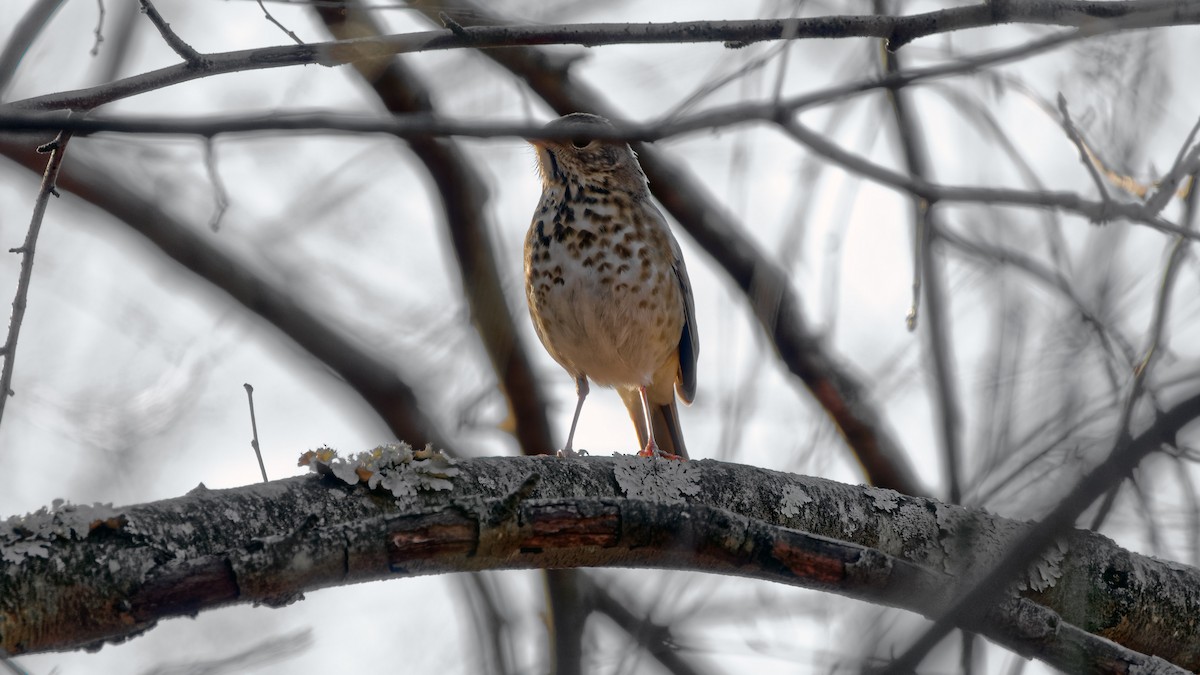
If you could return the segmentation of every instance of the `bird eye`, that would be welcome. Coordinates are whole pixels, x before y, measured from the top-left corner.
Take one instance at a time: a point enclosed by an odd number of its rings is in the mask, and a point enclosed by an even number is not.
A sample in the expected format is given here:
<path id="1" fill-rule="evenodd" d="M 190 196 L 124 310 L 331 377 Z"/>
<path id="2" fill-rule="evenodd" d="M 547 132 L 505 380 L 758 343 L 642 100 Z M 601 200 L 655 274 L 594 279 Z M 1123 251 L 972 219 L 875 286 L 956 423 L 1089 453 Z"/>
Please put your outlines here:
<path id="1" fill-rule="evenodd" d="M 589 139 L 581 138 L 576 138 L 571 140 L 571 144 L 578 149 L 582 149 L 590 145 L 593 142 Z"/>

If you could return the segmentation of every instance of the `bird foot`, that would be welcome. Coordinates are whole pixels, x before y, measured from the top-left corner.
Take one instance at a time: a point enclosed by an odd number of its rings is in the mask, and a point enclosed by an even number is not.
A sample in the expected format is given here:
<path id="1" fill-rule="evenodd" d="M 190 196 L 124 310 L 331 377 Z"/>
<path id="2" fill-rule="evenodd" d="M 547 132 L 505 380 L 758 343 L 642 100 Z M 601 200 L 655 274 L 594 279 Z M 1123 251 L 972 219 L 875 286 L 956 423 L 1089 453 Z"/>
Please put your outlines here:
<path id="1" fill-rule="evenodd" d="M 684 461 L 683 457 L 679 455 L 662 451 L 652 439 L 644 449 L 637 454 L 641 457 L 656 457 L 669 460 L 675 460 Z"/>
<path id="2" fill-rule="evenodd" d="M 573 458 L 589 456 L 589 453 L 585 450 L 580 450 L 576 451 L 569 448 L 564 448 L 557 451 L 556 456 L 560 458 Z"/>

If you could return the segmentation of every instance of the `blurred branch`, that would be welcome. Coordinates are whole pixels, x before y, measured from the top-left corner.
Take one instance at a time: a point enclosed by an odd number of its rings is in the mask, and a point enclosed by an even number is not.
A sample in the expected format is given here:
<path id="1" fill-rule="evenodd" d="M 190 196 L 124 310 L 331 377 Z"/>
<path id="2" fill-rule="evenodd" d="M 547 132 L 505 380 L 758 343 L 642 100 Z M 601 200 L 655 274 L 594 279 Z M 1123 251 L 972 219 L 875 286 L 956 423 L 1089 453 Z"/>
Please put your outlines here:
<path id="1" fill-rule="evenodd" d="M 59 175 L 59 186 L 104 210 L 147 239 L 169 257 L 271 324 L 338 375 L 375 410 L 396 436 L 418 447 L 431 443 L 440 448 L 449 448 L 446 439 L 420 408 L 415 393 L 397 374 L 391 362 L 376 358 L 300 304 L 292 294 L 257 274 L 248 266 L 219 249 L 209 240 L 158 207 L 115 178 L 119 173 L 89 163 L 85 158 L 77 156 Z M 28 139 L 0 136 L 0 153 L 30 170 L 38 170 L 38 158 L 29 151 Z"/>
<path id="2" fill-rule="evenodd" d="M 71 136 L 69 132 L 60 132 L 54 140 L 38 148 L 38 153 L 49 153 L 24 243 L 18 248 L 12 248 L 9 252 L 22 255 L 16 291 L 12 305 L 13 309 L 5 341 L 0 350 L 0 355 L 3 359 L 3 366 L 0 370 L 0 419 L 2 419 L 7 401 L 14 393 L 11 388 L 14 370 L 16 349 L 26 309 L 32 275 L 35 251 L 44 216 L 51 196 L 58 196 L 57 187 L 67 144 Z"/>
<path id="3" fill-rule="evenodd" d="M 0 611 L 5 617 L 0 647 L 21 653 L 90 645 L 143 632 L 161 619 L 234 603 L 285 605 L 311 589 L 402 576 L 491 569 L 602 566 L 684 569 L 729 574 L 817 589 L 935 616 L 978 569 L 1023 537 L 1026 526 L 988 514 L 881 490 L 707 460 L 679 464 L 620 456 L 577 460 L 524 457 L 481 458 L 448 465 L 443 489 L 415 489 L 400 497 L 326 477 L 303 476 L 226 490 L 201 490 L 181 498 L 123 508 L 66 506 L 0 522 Z M 1075 672 L 1115 672 L 1156 664 L 1160 672 L 1182 672 L 1134 650 L 1157 654 L 1183 668 L 1197 668 L 1195 613 L 1200 606 L 1200 570 L 1131 553 L 1094 532 L 1061 530 L 1063 550 L 1028 569 L 1025 585 L 1044 587 L 983 604 L 963 624 L 1020 653 Z M 1200 394 L 1169 411 L 1154 433 L 1173 431 L 1200 413 Z M 423 474 L 412 464 L 392 464 L 388 470 L 403 481 Z M 652 482 L 667 491 L 654 501 L 637 496 Z M 579 497 L 579 485 L 589 485 L 589 496 Z M 179 552 L 164 561 L 163 550 Z"/>
<path id="4" fill-rule="evenodd" d="M 42 32 L 54 14 L 65 0 L 36 0 L 16 23 L 0 54 L 0 96 L 1 98 L 13 80 L 18 67 L 33 43 Z"/>
<path id="5" fill-rule="evenodd" d="M 1006 265 L 1022 272 L 1045 287 L 1058 293 L 1070 304 L 1081 320 L 1094 330 L 1102 344 L 1110 355 L 1131 360 L 1132 350 L 1119 333 L 1112 332 L 1071 285 L 1060 270 L 1052 268 L 1018 250 L 975 240 L 968 239 L 948 229 L 939 231 L 939 239 L 963 254 L 993 265 Z"/>
<path id="6" fill-rule="evenodd" d="M 654 657 L 670 672 L 676 675 L 703 675 L 704 671 L 700 669 L 688 658 L 679 652 L 673 641 L 670 627 L 652 622 L 649 617 L 636 614 L 623 603 L 615 598 L 609 589 L 598 585 L 593 574 L 581 574 L 580 579 L 584 593 L 590 595 L 595 607 L 595 611 L 607 617 L 633 639 L 648 653 Z"/>
<path id="7" fill-rule="evenodd" d="M 132 76 L 106 85 L 26 99 L 12 104 L 24 109 L 49 110 L 60 109 L 87 110 L 118 99 L 204 77 L 242 71 L 316 64 L 332 67 L 401 53 L 466 48 L 486 49 L 529 45 L 568 44 L 589 45 L 720 42 L 733 49 L 753 42 L 783 39 L 869 37 L 889 39 L 892 48 L 919 37 L 952 30 L 1011 22 L 1080 26 L 1024 45 L 905 75 L 905 79 L 971 71 L 987 64 L 1029 56 L 1080 39 L 1121 30 L 1200 23 L 1200 5 L 1179 0 L 1132 0 L 1104 3 L 1069 0 L 1010 1 L 1000 5 L 994 2 L 907 16 L 838 16 L 771 20 L 557 25 L 545 26 L 475 26 L 369 38 L 198 55 L 200 61 L 185 58 L 185 63 Z M 850 94 L 858 87 L 874 88 L 891 85 L 868 83 L 832 89 Z"/>
<path id="8" fill-rule="evenodd" d="M 946 294 L 943 272 L 932 250 L 941 228 L 932 204 L 921 198 L 913 198 L 914 249 L 914 302 L 908 328 L 914 330 L 917 324 L 917 302 L 920 296 L 916 289 L 923 289 L 927 314 L 926 329 L 926 354 L 931 366 L 932 387 L 939 424 L 938 431 L 948 500 L 952 503 L 962 502 L 961 449 L 960 445 L 962 425 L 959 397 L 954 380 L 953 349 L 949 324 L 949 299 Z M 890 90 L 888 97 L 896 124 L 897 137 L 904 163 L 910 175 L 927 183 L 931 178 L 923 135 L 907 92 L 901 86 Z M 901 71 L 900 56 L 884 49 L 880 49 L 885 71 L 890 75 Z"/>
<path id="9" fill-rule="evenodd" d="M 100 45 L 104 41 L 103 30 L 105 11 L 104 0 L 97 0 L 98 14 L 96 27 L 93 32 L 94 40 L 92 48 L 89 52 L 91 56 L 95 57 L 99 55 Z"/>
<path id="10" fill-rule="evenodd" d="M 1093 181 L 1101 198 L 1101 202 L 1109 202 L 1109 195 L 1105 183 L 1092 159 L 1092 155 L 1087 148 L 1081 136 L 1070 115 L 1066 99 L 1060 92 L 1057 98 L 1057 103 L 1061 116 L 1061 123 L 1069 138 L 1076 147 L 1079 153 L 1081 163 L 1083 163 Z"/>
<path id="11" fill-rule="evenodd" d="M 546 417 L 546 399 L 533 372 L 529 355 L 511 316 L 494 256 L 491 228 L 486 216 L 488 195 L 483 179 L 454 139 L 425 136 L 409 139 L 409 148 L 423 164 L 437 186 L 462 285 L 476 330 L 487 354 L 505 400 L 514 435 L 523 455 L 554 454 L 555 448 Z M 546 570 L 545 577 L 553 648 L 550 655 L 555 675 L 574 675 L 582 672 L 582 643 L 584 624 L 590 608 L 581 600 L 576 570 Z M 356 69 L 390 113 L 435 115 L 430 88 L 417 73 L 399 58 L 388 56 L 375 60 L 355 62 Z M 314 10 L 334 38 L 341 40 L 378 37 L 384 29 L 357 1 L 351 0 L 340 7 L 319 7 Z"/>
<path id="12" fill-rule="evenodd" d="M 1005 547 L 1003 557 L 985 567 L 988 571 L 963 592 L 959 593 L 947 611 L 938 616 L 931 627 L 907 650 L 893 661 L 885 671 L 890 675 L 906 675 L 914 671 L 920 663 L 954 627 L 972 623 L 985 613 L 986 609 L 1002 598 L 1006 588 L 1034 563 L 1055 540 L 1071 530 L 1076 520 L 1095 500 L 1127 477 L 1147 455 L 1165 445 L 1176 445 L 1176 436 L 1181 429 L 1200 417 L 1200 395 L 1194 395 L 1158 415 L 1154 423 L 1135 438 L 1123 435 L 1116 438 L 1113 450 L 1105 461 L 1082 477 L 1075 486 L 1046 516 L 1031 527 L 1018 539 Z M 1192 669 L 1200 668 L 1198 664 L 1183 666 Z"/>
<path id="13" fill-rule="evenodd" d="M 408 138 L 411 150 L 423 164 L 436 185 L 446 217 L 446 225 L 458 264 L 462 286 L 471 311 L 472 318 L 497 377 L 515 428 L 514 433 L 523 454 L 553 454 L 555 449 L 545 415 L 546 400 L 533 373 L 528 353 L 516 329 L 503 292 L 486 214 L 488 194 L 483 181 L 469 159 L 453 140 L 425 137 Z M 377 62 L 365 61 L 356 64 L 359 73 L 391 113 L 435 117 L 429 86 L 400 59 L 385 57 Z M 377 35 L 381 28 L 370 14 L 359 10 L 352 1 L 342 8 L 317 7 L 316 12 L 332 35 L 343 40 Z"/>
<path id="14" fill-rule="evenodd" d="M 509 635 L 511 628 L 501 610 L 483 572 L 473 572 L 457 576 L 455 580 L 462 589 L 467 602 L 468 610 L 476 623 L 476 633 L 479 639 L 477 661 L 477 672 L 488 675 L 510 675 L 513 670 L 511 662 L 513 647 L 511 639 L 504 639 Z"/>
<path id="15" fill-rule="evenodd" d="M 312 647 L 314 641 L 312 628 L 304 628 L 289 633 L 269 637 L 231 654 L 200 661 L 192 660 L 180 663 L 163 663 L 142 671 L 138 675 L 219 675 L 223 673 L 241 673 L 252 672 L 255 668 L 279 663 L 286 660 L 299 658 Z"/>

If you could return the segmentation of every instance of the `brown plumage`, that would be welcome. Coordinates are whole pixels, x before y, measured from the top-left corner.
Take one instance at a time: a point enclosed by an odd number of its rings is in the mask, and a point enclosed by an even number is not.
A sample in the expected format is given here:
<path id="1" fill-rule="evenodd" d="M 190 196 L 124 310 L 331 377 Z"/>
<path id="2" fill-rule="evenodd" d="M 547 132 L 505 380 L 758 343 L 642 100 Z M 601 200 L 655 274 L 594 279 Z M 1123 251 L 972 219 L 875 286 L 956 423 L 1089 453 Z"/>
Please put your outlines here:
<path id="1" fill-rule="evenodd" d="M 578 398 L 564 454 L 572 454 L 573 437 L 590 381 L 617 389 L 632 418 L 643 453 L 687 458 L 676 406 L 676 392 L 686 404 L 695 398 L 698 345 L 692 290 L 680 249 L 664 217 L 652 202 L 644 174 L 629 144 L 589 138 L 589 129 L 612 126 L 602 117 L 577 112 L 549 123 L 547 130 L 578 130 L 571 141 L 534 141 L 544 190 L 525 241 L 526 294 L 535 330 L 550 355 L 575 379 Z"/>

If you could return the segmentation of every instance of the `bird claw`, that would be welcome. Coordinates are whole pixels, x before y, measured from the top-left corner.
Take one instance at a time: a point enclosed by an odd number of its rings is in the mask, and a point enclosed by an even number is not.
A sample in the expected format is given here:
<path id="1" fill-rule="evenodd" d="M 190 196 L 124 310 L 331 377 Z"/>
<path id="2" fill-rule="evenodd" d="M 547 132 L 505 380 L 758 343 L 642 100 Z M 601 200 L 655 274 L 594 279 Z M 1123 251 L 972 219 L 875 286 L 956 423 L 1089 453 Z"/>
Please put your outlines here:
<path id="1" fill-rule="evenodd" d="M 560 458 L 573 458 L 590 456 L 586 450 L 580 450 L 576 451 L 569 448 L 564 448 L 556 451 L 556 456 Z"/>
<path id="2" fill-rule="evenodd" d="M 636 454 L 640 457 L 655 457 L 668 460 L 675 460 L 682 461 L 685 459 L 680 455 L 666 452 L 661 450 L 652 439 L 644 449 Z"/>

